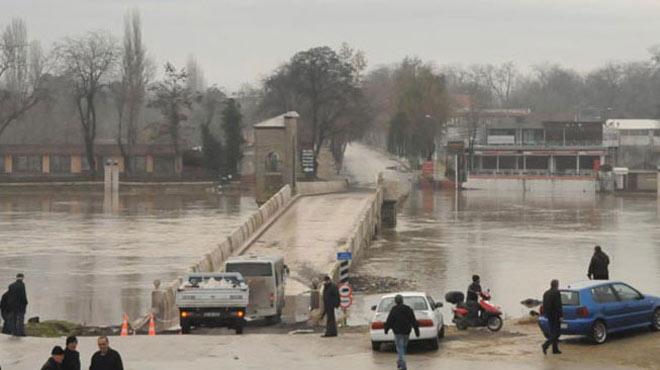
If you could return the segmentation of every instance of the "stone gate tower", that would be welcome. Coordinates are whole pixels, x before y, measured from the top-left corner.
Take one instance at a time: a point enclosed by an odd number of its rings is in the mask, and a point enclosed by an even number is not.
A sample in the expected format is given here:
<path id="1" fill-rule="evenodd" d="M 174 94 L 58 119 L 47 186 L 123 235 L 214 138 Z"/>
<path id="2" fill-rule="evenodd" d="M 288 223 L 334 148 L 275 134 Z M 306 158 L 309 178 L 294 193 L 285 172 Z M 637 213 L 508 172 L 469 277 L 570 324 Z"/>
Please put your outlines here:
<path id="1" fill-rule="evenodd" d="M 257 204 L 263 204 L 283 186 L 288 184 L 295 191 L 297 166 L 297 127 L 299 115 L 293 111 L 272 118 L 254 125 L 254 153 L 256 182 L 255 187 Z"/>

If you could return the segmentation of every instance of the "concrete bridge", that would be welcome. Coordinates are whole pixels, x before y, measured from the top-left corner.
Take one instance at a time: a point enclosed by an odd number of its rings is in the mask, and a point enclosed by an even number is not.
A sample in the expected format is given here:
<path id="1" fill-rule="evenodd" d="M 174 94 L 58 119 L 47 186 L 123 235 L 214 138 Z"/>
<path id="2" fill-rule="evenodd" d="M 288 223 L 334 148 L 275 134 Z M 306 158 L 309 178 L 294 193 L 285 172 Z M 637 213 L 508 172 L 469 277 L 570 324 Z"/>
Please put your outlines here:
<path id="1" fill-rule="evenodd" d="M 401 190 L 399 178 L 372 174 L 368 187 L 350 188 L 348 180 L 298 182 L 295 177 L 295 159 L 277 152 L 278 148 L 285 153 L 292 153 L 287 145 L 278 146 L 277 139 L 269 138 L 266 150 L 259 148 L 260 137 L 258 132 L 255 139 L 256 147 L 256 162 L 262 156 L 266 157 L 266 167 L 257 163 L 257 200 L 267 199 L 253 215 L 239 228 L 224 239 L 189 270 L 199 272 L 218 271 L 229 256 L 246 254 L 283 256 L 290 272 L 286 287 L 287 302 L 284 314 L 285 321 L 306 320 L 311 283 L 327 274 L 337 280 L 339 264 L 336 260 L 337 251 L 352 251 L 355 261 L 376 236 L 384 224 L 393 227 L 396 223 L 396 201 L 407 192 Z M 162 287 L 158 283 L 152 295 L 152 309 L 160 329 L 178 326 L 178 312 L 174 302 L 176 290 L 181 283 L 180 278 Z M 286 124 L 296 124 L 294 115 L 283 115 L 279 125 L 277 116 L 261 126 L 272 136 L 275 129 L 282 128 L 284 134 L 274 132 L 289 143 L 295 135 Z M 273 188 L 273 183 L 281 186 L 277 192 L 266 198 L 264 194 Z M 274 158 L 285 158 L 281 163 L 273 163 Z M 272 169 L 280 169 L 283 175 L 279 176 Z M 260 169 L 267 172 L 260 175 Z M 365 177 L 362 173 L 362 186 Z"/>

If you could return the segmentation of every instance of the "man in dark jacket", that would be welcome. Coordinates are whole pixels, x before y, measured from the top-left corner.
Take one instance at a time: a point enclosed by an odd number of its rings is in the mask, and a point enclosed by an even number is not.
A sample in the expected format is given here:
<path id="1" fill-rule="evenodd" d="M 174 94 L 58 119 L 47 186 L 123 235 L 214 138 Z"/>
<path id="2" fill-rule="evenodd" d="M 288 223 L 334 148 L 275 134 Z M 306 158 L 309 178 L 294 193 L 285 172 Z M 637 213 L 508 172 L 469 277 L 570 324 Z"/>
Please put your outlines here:
<path id="1" fill-rule="evenodd" d="M 8 301 L 9 294 L 7 290 L 2 296 L 0 300 L 0 316 L 3 321 L 2 330 L 1 332 L 4 334 L 11 334 L 10 323 L 10 318 L 11 314 L 9 310 Z"/>
<path id="2" fill-rule="evenodd" d="M 55 346 L 51 352 L 51 357 L 47 361 L 42 367 L 41 370 L 62 370 L 62 363 L 64 356 L 64 350 L 59 346 Z"/>
<path id="3" fill-rule="evenodd" d="M 384 327 L 385 334 L 387 334 L 390 329 L 393 331 L 395 339 L 395 346 L 398 354 L 397 367 L 400 370 L 406 370 L 407 366 L 405 360 L 405 354 L 411 330 L 414 329 L 416 336 L 420 336 L 419 326 L 412 309 L 403 303 L 403 297 L 400 295 L 396 295 L 394 299 L 395 304 L 390 311 Z"/>
<path id="4" fill-rule="evenodd" d="M 603 252 L 600 246 L 596 245 L 594 249 L 594 253 L 591 259 L 590 264 L 588 270 L 588 275 L 589 279 L 600 280 L 609 280 L 609 275 L 608 266 L 610 262 L 608 255 Z"/>
<path id="5" fill-rule="evenodd" d="M 329 276 L 325 276 L 324 279 L 323 301 L 324 309 L 323 315 L 327 316 L 326 323 L 326 329 L 325 333 L 322 337 L 337 337 L 337 326 L 335 316 L 335 308 L 339 307 L 340 302 L 338 289 Z"/>
<path id="6" fill-rule="evenodd" d="M 8 291 L 8 304 L 10 312 L 11 326 L 10 328 L 14 336 L 25 336 L 24 327 L 24 318 L 26 311 L 26 307 L 28 303 L 26 293 L 25 286 L 23 282 L 24 276 L 22 273 L 16 274 L 16 281 L 9 286 Z"/>
<path id="7" fill-rule="evenodd" d="M 480 279 L 479 275 L 472 275 L 472 282 L 469 286 L 467 290 L 466 299 L 466 305 L 468 309 L 470 320 L 474 322 L 478 321 L 480 311 L 480 307 L 478 303 L 479 297 L 482 291 L 480 283 Z"/>
<path id="8" fill-rule="evenodd" d="M 89 370 L 123 370 L 123 365 L 120 354 L 109 347 L 109 339 L 105 336 L 100 336 L 98 339 L 98 344 L 99 350 L 92 356 L 91 360 L 91 364 Z"/>
<path id="9" fill-rule="evenodd" d="M 543 298 L 543 315 L 548 319 L 549 329 L 546 342 L 543 343 L 542 348 L 544 354 L 547 354 L 548 347 L 552 344 L 553 354 L 560 354 L 561 352 L 558 347 L 561 325 L 561 319 L 563 316 L 563 308 L 561 299 L 561 295 L 558 289 L 559 283 L 557 279 L 551 281 L 551 288 L 544 293 Z"/>
<path id="10" fill-rule="evenodd" d="M 78 342 L 76 336 L 69 336 L 66 340 L 66 346 L 64 356 L 64 360 L 62 366 L 63 370 L 80 370 L 81 368 L 79 352 L 78 353 L 77 348 Z"/>

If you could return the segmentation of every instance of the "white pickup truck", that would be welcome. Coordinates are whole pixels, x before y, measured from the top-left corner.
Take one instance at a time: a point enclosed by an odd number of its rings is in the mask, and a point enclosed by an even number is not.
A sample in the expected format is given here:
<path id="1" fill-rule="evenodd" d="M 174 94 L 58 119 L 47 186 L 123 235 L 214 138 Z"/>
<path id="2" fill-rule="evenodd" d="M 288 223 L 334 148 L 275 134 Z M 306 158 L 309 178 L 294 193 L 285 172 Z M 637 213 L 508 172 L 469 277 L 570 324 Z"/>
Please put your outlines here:
<path id="1" fill-rule="evenodd" d="M 235 330 L 236 334 L 242 334 L 245 323 L 245 314 L 247 309 L 249 297 L 249 287 L 240 273 L 232 272 L 219 272 L 217 273 L 192 273 L 187 276 L 177 291 L 175 299 L 180 315 L 180 325 L 184 334 L 189 333 L 192 327 L 227 327 Z"/>

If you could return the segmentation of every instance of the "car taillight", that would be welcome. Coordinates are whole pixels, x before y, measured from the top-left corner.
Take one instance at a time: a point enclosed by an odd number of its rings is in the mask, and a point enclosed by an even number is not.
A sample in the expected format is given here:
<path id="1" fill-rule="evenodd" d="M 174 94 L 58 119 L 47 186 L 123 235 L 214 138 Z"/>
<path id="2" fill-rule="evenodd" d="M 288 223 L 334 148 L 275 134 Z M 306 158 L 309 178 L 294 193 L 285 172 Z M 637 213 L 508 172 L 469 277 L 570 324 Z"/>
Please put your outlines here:
<path id="1" fill-rule="evenodd" d="M 371 323 L 371 329 L 375 330 L 384 329 L 384 322 L 380 321 L 375 321 Z"/>
<path id="2" fill-rule="evenodd" d="M 578 317 L 587 317 L 589 316 L 589 312 L 587 307 L 578 307 L 576 313 Z"/>
<path id="3" fill-rule="evenodd" d="M 185 318 L 189 316 L 189 313 L 185 311 L 182 311 L 180 315 L 181 315 L 182 318 Z"/>
<path id="4" fill-rule="evenodd" d="M 418 325 L 421 327 L 433 327 L 434 325 L 433 321 L 429 319 L 421 319 L 423 320 L 418 320 Z"/>

